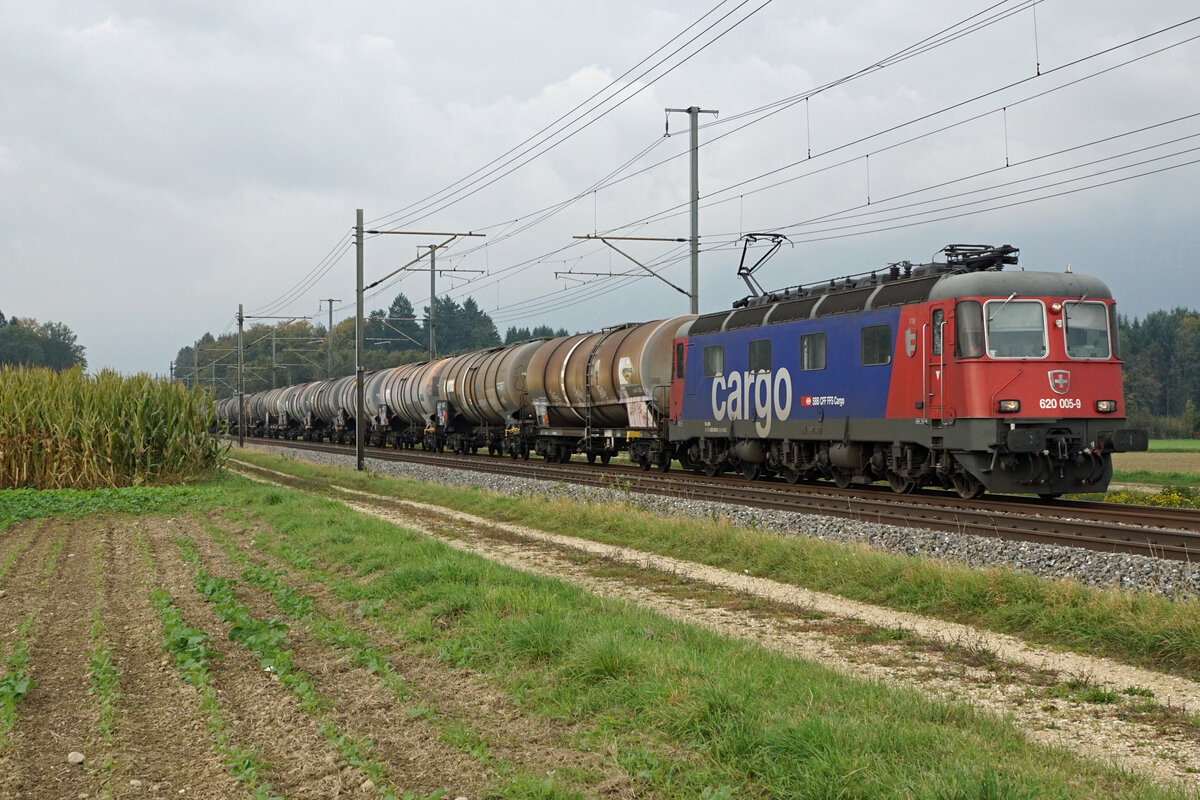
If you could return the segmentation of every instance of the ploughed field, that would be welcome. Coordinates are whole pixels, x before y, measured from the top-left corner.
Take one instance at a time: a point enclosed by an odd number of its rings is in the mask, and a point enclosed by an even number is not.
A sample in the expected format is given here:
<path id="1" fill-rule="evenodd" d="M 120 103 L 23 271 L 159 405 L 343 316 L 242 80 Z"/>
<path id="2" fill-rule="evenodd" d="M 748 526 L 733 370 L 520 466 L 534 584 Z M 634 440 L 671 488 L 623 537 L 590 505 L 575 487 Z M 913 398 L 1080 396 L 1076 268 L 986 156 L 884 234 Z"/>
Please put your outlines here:
<path id="1" fill-rule="evenodd" d="M 15 706 L 0 752 L 0 797 L 59 798 L 118 796 L 251 797 L 424 796 L 449 790 L 447 797 L 480 797 L 501 771 L 520 786 L 523 774 L 577 773 L 600 794 L 609 794 L 610 777 L 594 756 L 569 746 L 563 726 L 523 719 L 514 706 L 464 671 L 405 654 L 397 639 L 316 584 L 304 584 L 311 594 L 290 593 L 267 562 L 244 560 L 245 532 L 195 518 L 118 517 L 30 522 L 0 534 L 0 567 L 6 566 L 0 603 L 1 658 L 27 652 L 24 674 L 33 684 Z M 284 624 L 280 605 L 313 620 L 315 628 Z M 471 757 L 470 748 L 489 751 L 490 761 Z"/>
<path id="2" fill-rule="evenodd" d="M 1194 606 L 1140 599 L 994 572 L 989 573 L 733 527 L 720 519 L 664 518 L 633 507 L 402 481 L 242 454 L 233 467 L 255 482 L 230 475 L 208 486 L 103 496 L 104 512 L 73 517 L 11 512 L 0 495 L 0 797 L 512 798 L 739 797 L 1181 797 L 1195 791 L 1200 770 L 1200 698 L 1194 647 L 1147 649 L 1140 640 L 1195 642 Z M 1012 632 L 1062 646 L 1042 649 L 973 625 L 992 609 L 1043 602 L 1071 608 L 1070 624 L 1029 629 L 1008 621 Z M 839 576 L 863 581 L 861 586 L 804 588 Z M 118 497 L 147 513 L 114 513 Z M 19 502 L 39 503 L 54 493 L 33 493 Z M 1138 630 L 1111 634 L 1134 619 Z"/>
<path id="3" fill-rule="evenodd" d="M 1186 452 L 1152 452 L 1115 453 L 1113 457 L 1114 469 L 1126 471 L 1141 471 L 1175 473 L 1194 473 L 1200 476 L 1200 451 Z"/>

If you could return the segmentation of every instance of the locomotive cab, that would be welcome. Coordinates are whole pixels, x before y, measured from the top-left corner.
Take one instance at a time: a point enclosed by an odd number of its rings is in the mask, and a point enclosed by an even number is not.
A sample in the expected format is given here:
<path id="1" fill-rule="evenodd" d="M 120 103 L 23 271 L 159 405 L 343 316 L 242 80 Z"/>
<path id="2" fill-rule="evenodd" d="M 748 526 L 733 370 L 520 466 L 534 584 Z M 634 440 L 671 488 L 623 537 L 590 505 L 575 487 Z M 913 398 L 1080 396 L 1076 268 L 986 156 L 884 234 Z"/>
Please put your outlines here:
<path id="1" fill-rule="evenodd" d="M 1049 497 L 1107 486 L 1111 476 L 1111 452 L 1147 449 L 1146 433 L 1126 428 L 1114 304 L 1108 288 L 1096 278 L 1068 273 L 1003 273 L 996 271 L 947 276 L 934 289 L 927 304 L 911 310 L 921 325 L 921 390 L 912 405 L 914 419 L 930 426 L 930 446 L 942 446 L 954 459 L 957 474 L 951 475 L 953 486 L 968 496 L 985 487 L 993 491 L 1034 492 Z"/>

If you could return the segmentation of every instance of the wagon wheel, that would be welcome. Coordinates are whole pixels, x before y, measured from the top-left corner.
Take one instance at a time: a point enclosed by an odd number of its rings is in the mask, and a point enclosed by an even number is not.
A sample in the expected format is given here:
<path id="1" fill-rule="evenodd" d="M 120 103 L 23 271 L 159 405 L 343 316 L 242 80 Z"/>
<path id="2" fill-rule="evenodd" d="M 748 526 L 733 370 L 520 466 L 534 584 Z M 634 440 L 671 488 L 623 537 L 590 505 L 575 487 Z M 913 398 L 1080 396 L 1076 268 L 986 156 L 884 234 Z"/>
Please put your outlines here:
<path id="1" fill-rule="evenodd" d="M 848 488 L 851 482 L 851 476 L 849 472 L 837 467 L 832 467 L 832 479 L 836 486 L 841 489 Z"/>
<path id="2" fill-rule="evenodd" d="M 763 473 L 763 467 L 761 463 L 743 462 L 741 466 L 741 472 L 744 478 L 749 481 L 754 481 L 759 479 Z"/>
<path id="3" fill-rule="evenodd" d="M 972 475 L 962 471 L 954 473 L 952 477 L 952 483 L 955 490 L 961 498 L 969 500 L 979 498 L 984 492 L 984 487 L 980 481 Z"/>
<path id="4" fill-rule="evenodd" d="M 672 463 L 672 459 L 669 452 L 664 452 L 657 463 L 659 470 L 664 474 L 670 471 Z"/>
<path id="5" fill-rule="evenodd" d="M 703 472 L 708 477 L 714 477 L 722 471 L 719 464 L 706 462 L 703 465 Z"/>
<path id="6" fill-rule="evenodd" d="M 602 465 L 608 465 L 612 456 L 608 453 L 604 453 L 600 455 L 600 461 Z"/>
<path id="7" fill-rule="evenodd" d="M 1062 492 L 1048 492 L 1044 493 L 1038 493 L 1039 498 L 1046 500 L 1052 500 L 1060 498 L 1062 496 Z"/>
<path id="8" fill-rule="evenodd" d="M 893 470 L 888 470 L 886 477 L 889 485 L 893 492 L 900 494 L 908 494 L 915 490 L 916 486 L 916 482 L 913 478 L 901 475 L 897 472 Z"/>
<path id="9" fill-rule="evenodd" d="M 642 471 L 649 471 L 652 465 L 651 461 L 648 455 L 643 455 L 639 458 L 638 463 Z"/>
<path id="10" fill-rule="evenodd" d="M 589 451 L 586 453 L 587 463 L 590 465 L 595 463 L 597 457 L 595 451 Z"/>
<path id="11" fill-rule="evenodd" d="M 523 460 L 529 460 L 530 456 L 530 451 L 527 445 L 521 448 L 521 453 Z"/>

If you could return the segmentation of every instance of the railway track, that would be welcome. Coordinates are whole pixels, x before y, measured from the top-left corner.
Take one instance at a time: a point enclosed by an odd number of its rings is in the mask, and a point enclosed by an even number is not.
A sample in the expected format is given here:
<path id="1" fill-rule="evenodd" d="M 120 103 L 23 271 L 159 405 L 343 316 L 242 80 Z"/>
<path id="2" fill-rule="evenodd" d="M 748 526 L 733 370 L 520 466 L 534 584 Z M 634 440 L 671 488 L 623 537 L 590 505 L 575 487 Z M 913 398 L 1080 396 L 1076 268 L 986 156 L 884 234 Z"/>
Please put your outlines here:
<path id="1" fill-rule="evenodd" d="M 1200 559 L 1200 512 L 1194 510 L 1122 505 L 1076 500 L 1043 501 L 1019 496 L 989 495 L 976 501 L 965 501 L 949 493 L 933 490 L 898 496 L 885 487 L 852 487 L 844 490 L 830 485 L 790 484 L 780 481 L 747 482 L 739 476 L 708 477 L 690 472 L 645 472 L 635 466 L 586 464 L 582 462 L 552 463 L 539 459 L 520 461 L 482 455 L 457 455 L 422 451 L 369 448 L 367 457 L 607 488 L 744 505 L 758 508 L 842 517 L 859 521 L 962 533 L 1031 542 L 1190 561 Z M 353 446 L 253 438 L 253 443 L 346 455 L 353 453 Z"/>

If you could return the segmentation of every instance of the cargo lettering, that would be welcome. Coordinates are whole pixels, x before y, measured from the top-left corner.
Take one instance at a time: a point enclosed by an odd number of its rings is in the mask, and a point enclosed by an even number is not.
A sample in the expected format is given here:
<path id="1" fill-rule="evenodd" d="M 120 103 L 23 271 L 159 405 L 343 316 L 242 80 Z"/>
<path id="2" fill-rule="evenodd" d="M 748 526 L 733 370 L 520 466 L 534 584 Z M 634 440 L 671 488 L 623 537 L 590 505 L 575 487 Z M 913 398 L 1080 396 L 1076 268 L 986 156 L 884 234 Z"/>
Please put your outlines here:
<path id="1" fill-rule="evenodd" d="M 768 437 L 774 419 L 784 420 L 789 417 L 792 406 L 793 394 L 790 374 L 785 367 L 775 371 L 749 372 L 734 372 L 728 375 L 718 375 L 713 379 L 711 400 L 713 417 L 716 421 L 750 419 L 755 420 L 755 430 L 760 437 Z"/>

